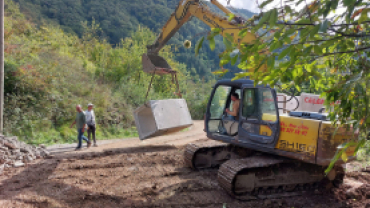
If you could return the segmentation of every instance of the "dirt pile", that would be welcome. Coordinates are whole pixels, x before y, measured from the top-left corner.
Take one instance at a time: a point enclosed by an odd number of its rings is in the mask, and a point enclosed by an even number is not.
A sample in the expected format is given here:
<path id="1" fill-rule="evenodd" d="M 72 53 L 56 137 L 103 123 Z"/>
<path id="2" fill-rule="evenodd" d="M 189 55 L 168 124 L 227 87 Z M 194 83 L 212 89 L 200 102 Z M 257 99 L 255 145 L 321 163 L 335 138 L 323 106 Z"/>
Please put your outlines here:
<path id="1" fill-rule="evenodd" d="M 0 175 L 4 170 L 4 168 L 21 167 L 30 162 L 34 160 L 44 158 L 50 156 L 50 154 L 45 148 L 45 146 L 38 147 L 31 145 L 29 145 L 21 141 L 19 141 L 17 137 L 7 137 L 0 134 Z"/>

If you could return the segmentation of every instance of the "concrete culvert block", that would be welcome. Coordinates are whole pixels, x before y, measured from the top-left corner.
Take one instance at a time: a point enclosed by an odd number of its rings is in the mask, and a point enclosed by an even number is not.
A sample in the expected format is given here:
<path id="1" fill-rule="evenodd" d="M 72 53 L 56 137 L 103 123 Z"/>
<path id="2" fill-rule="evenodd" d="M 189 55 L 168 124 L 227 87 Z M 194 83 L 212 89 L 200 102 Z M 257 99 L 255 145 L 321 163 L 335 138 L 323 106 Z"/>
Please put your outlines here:
<path id="1" fill-rule="evenodd" d="M 191 126 L 193 122 L 185 100 L 183 99 L 169 99 L 167 100 L 151 100 L 146 103 L 135 110 L 134 113 L 135 123 L 139 134 L 139 138 L 143 140 L 148 138 L 176 132 Z"/>

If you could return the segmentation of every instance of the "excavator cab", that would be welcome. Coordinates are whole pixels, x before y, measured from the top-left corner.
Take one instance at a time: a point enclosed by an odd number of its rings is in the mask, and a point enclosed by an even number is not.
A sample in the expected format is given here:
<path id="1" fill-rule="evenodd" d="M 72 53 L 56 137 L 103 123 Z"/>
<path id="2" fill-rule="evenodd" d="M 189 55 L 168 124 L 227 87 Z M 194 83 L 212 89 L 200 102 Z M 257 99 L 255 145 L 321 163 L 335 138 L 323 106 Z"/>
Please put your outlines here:
<path id="1" fill-rule="evenodd" d="M 215 86 L 208 104 L 205 122 L 207 136 L 212 139 L 229 142 L 237 140 L 239 142 L 262 145 L 268 148 L 273 148 L 275 145 L 279 135 L 279 114 L 278 110 L 275 90 L 268 87 L 260 86 L 255 87 L 253 81 L 245 79 L 246 80 L 235 80 L 237 81 L 224 80 L 218 81 Z M 226 108 L 231 108 L 232 104 L 231 97 L 232 92 L 239 94 L 240 102 L 239 109 L 238 120 L 231 118 L 225 112 Z"/>

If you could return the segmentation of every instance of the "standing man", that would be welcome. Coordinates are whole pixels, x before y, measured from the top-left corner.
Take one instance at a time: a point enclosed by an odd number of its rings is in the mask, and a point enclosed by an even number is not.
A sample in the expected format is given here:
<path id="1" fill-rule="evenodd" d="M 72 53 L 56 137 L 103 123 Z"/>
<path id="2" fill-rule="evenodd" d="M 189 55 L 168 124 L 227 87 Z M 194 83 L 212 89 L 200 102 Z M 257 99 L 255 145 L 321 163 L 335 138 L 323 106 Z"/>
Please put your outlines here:
<path id="1" fill-rule="evenodd" d="M 96 147 L 98 146 L 96 142 L 96 130 L 95 115 L 93 109 L 94 105 L 90 103 L 89 105 L 88 103 L 88 109 L 85 113 L 86 117 L 86 122 L 88 126 L 88 137 L 89 141 L 93 141 L 91 139 L 91 133 L 94 141 L 94 147 Z"/>
<path id="2" fill-rule="evenodd" d="M 76 108 L 77 111 L 76 120 L 72 123 L 71 128 L 76 124 L 77 129 L 78 133 L 78 147 L 74 150 L 78 151 L 81 150 L 82 142 L 82 140 L 84 140 L 88 143 L 87 144 L 88 149 L 91 145 L 91 142 L 83 135 L 85 130 L 86 122 L 86 118 L 85 114 L 82 109 L 80 105 L 77 105 Z"/>

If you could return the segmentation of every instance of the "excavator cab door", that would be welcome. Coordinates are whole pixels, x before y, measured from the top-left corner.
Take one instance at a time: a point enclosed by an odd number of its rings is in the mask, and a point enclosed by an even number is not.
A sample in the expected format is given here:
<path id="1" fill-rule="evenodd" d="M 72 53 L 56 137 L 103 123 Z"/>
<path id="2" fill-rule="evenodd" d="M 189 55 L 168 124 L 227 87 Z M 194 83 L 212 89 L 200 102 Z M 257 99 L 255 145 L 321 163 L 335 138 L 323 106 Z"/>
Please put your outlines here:
<path id="1" fill-rule="evenodd" d="M 255 87 L 252 85 L 243 85 L 242 90 L 242 95 L 240 108 L 239 113 L 240 113 L 238 138 L 239 142 L 244 143 L 251 143 L 266 147 L 274 148 L 279 136 L 280 130 L 279 114 L 277 102 L 277 95 L 275 90 L 268 87 Z"/>
<path id="2" fill-rule="evenodd" d="M 205 123 L 206 129 L 207 132 L 213 134 L 219 134 L 221 129 L 220 128 L 222 125 L 222 118 L 225 113 L 225 109 L 227 108 L 227 104 L 230 102 L 229 97 L 230 91 L 231 93 L 232 88 L 231 86 L 223 85 L 218 85 L 220 86 L 215 86 L 211 96 L 208 106 Z"/>

